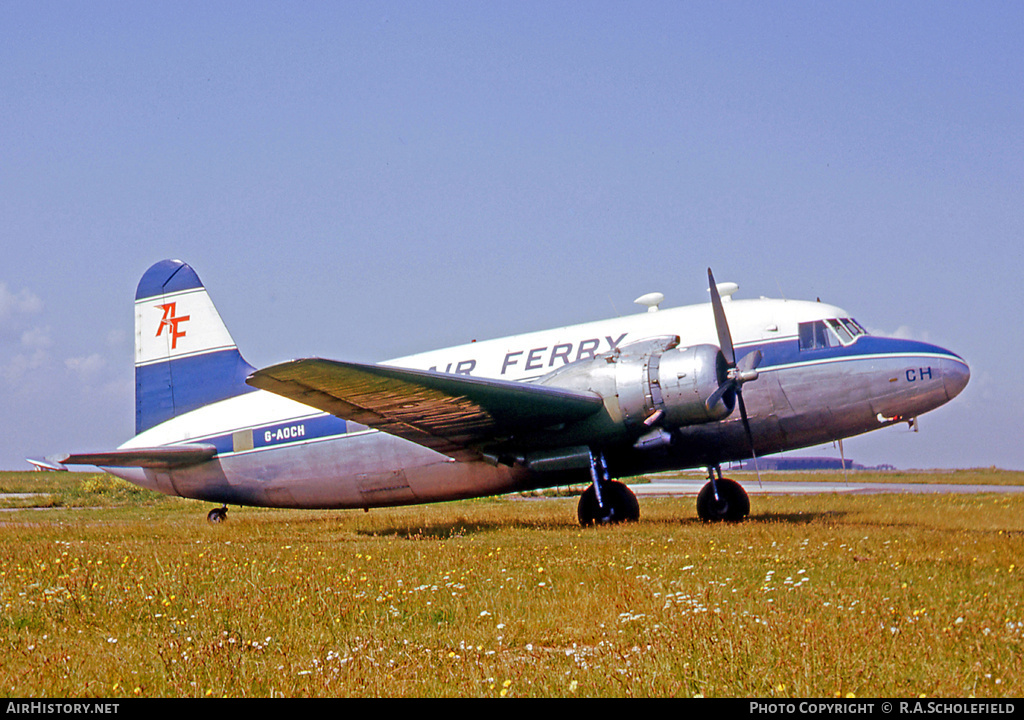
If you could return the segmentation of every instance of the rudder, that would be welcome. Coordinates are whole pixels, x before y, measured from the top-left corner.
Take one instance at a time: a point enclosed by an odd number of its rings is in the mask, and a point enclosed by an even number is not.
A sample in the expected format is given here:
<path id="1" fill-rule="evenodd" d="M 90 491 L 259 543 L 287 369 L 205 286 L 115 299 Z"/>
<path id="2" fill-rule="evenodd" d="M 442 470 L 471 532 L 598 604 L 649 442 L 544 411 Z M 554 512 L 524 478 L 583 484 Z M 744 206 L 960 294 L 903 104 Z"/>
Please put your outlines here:
<path id="1" fill-rule="evenodd" d="M 200 279 L 189 265 L 179 260 L 164 260 L 153 265 L 144 274 L 138 285 L 135 301 L 136 434 L 174 417 L 211 403 L 256 390 L 245 383 L 246 377 L 256 369 L 243 359 Z"/>

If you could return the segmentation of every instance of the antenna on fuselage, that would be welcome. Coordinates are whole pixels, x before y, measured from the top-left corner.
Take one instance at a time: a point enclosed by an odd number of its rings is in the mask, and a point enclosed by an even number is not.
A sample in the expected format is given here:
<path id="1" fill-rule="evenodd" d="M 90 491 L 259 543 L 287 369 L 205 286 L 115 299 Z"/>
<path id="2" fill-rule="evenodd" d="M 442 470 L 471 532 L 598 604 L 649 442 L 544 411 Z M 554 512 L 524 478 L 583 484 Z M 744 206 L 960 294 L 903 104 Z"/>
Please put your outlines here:
<path id="1" fill-rule="evenodd" d="M 732 300 L 732 296 L 738 291 L 739 287 L 737 283 L 731 282 L 724 282 L 722 283 L 716 283 L 716 289 L 721 300 L 727 302 Z"/>
<path id="2" fill-rule="evenodd" d="M 659 292 L 652 292 L 641 296 L 634 301 L 635 304 L 643 305 L 647 307 L 647 312 L 657 312 L 661 303 L 664 301 L 664 295 Z"/>

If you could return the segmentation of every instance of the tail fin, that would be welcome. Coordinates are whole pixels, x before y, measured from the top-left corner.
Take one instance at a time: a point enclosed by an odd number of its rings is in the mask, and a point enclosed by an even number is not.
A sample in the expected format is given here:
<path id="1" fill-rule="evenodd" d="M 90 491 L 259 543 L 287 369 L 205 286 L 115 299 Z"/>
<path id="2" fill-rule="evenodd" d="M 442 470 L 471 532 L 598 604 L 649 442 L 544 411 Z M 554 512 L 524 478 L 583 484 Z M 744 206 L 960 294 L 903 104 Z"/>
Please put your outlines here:
<path id="1" fill-rule="evenodd" d="M 136 434 L 171 418 L 207 404 L 255 390 L 244 381 L 255 369 L 243 359 L 200 279 L 190 266 L 178 260 L 165 260 L 151 266 L 140 279 L 135 300 Z"/>

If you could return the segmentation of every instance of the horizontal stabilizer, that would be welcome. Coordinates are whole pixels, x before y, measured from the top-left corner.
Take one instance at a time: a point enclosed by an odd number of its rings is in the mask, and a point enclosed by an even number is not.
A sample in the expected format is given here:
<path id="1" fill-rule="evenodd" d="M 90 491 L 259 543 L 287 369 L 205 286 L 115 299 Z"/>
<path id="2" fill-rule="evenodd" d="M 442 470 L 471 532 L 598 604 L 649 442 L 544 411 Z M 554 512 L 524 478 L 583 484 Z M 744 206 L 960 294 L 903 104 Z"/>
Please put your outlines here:
<path id="1" fill-rule="evenodd" d="M 249 384 L 349 420 L 398 436 L 460 460 L 479 459 L 479 448 L 491 442 L 503 440 L 519 432 L 535 431 L 543 427 L 585 419 L 603 408 L 603 399 L 596 394 L 575 392 L 553 387 L 380 365 L 369 365 L 312 358 L 286 362 L 257 371 L 247 379 Z"/>
<path id="2" fill-rule="evenodd" d="M 177 468 L 198 464 L 212 459 L 216 454 L 216 446 L 204 444 L 186 444 L 173 446 L 125 449 L 105 452 L 52 456 L 42 460 L 28 460 L 34 465 L 45 470 L 59 470 L 66 469 L 65 465 L 91 465 L 101 467 L 138 467 L 164 469 Z"/>
<path id="3" fill-rule="evenodd" d="M 57 462 L 48 459 L 26 458 L 27 462 L 34 466 L 35 470 L 44 471 L 56 472 L 59 471 L 67 471 L 68 468 Z"/>

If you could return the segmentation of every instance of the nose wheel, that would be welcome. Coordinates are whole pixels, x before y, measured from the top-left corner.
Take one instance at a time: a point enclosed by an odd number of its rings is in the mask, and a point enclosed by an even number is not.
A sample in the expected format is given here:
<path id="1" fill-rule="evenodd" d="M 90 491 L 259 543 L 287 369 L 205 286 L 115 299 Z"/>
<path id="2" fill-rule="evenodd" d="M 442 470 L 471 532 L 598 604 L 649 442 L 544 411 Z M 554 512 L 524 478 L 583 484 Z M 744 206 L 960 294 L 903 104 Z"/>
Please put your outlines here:
<path id="1" fill-rule="evenodd" d="M 709 481 L 700 491 L 697 498 L 697 511 L 700 519 L 710 522 L 736 522 L 742 520 L 749 514 L 750 506 L 748 495 L 738 483 L 730 479 L 721 477 L 719 469 L 717 481 L 715 477 L 715 469 L 709 469 Z"/>

